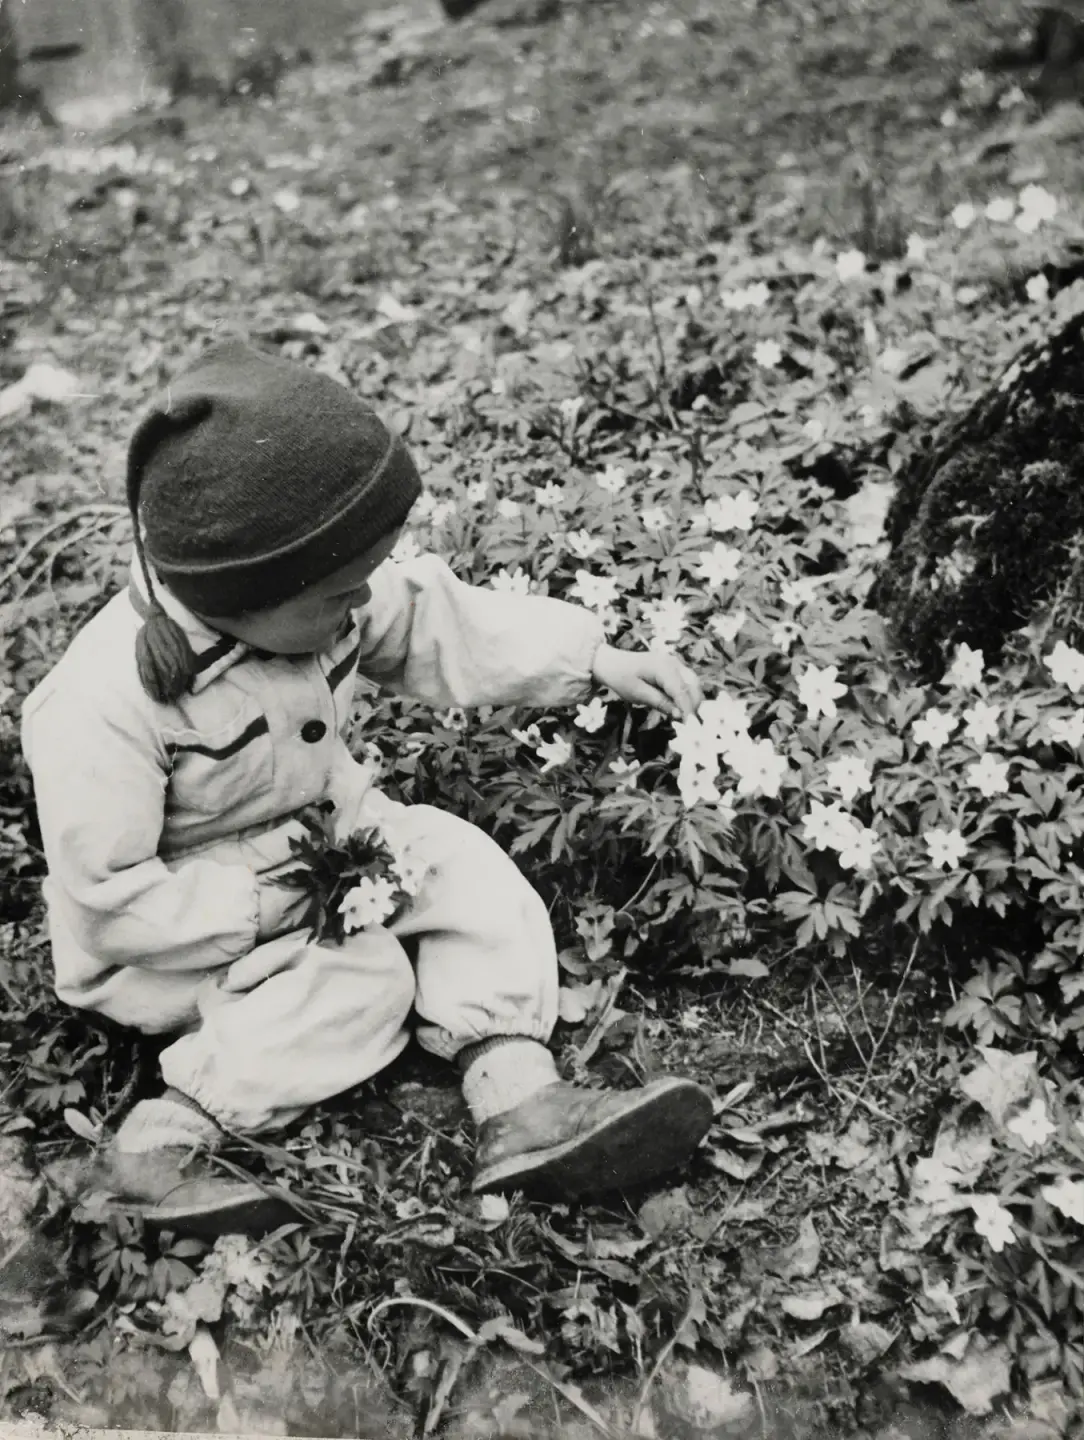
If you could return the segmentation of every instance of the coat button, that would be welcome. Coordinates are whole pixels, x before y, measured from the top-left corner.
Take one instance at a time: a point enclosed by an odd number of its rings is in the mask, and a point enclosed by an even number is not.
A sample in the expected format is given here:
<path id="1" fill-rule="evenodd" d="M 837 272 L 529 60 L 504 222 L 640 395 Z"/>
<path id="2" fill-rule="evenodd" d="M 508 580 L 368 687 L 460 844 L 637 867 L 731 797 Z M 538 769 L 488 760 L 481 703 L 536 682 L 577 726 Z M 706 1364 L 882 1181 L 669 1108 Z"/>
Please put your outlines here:
<path id="1" fill-rule="evenodd" d="M 306 722 L 300 732 L 303 739 L 309 743 L 316 743 L 322 739 L 327 732 L 327 726 L 323 721 L 314 719 Z"/>

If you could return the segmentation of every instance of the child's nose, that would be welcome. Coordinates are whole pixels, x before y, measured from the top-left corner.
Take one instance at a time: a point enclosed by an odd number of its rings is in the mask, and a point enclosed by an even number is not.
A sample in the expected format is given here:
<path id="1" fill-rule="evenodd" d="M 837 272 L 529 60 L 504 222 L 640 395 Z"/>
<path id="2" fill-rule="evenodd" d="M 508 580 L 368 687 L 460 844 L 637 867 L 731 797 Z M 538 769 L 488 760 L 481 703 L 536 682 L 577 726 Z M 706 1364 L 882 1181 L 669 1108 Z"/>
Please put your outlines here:
<path id="1" fill-rule="evenodd" d="M 371 587 L 367 582 L 353 592 L 352 603 L 352 608 L 357 608 L 363 606 L 368 603 L 372 595 Z"/>

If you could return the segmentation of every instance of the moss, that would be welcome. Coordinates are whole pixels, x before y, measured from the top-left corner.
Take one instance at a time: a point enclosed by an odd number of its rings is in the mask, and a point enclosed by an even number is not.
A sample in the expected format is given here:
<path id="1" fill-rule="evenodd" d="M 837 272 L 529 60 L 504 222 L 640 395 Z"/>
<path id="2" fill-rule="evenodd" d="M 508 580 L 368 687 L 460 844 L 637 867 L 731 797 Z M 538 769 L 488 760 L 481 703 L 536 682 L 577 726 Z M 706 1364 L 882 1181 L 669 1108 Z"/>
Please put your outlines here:
<path id="1" fill-rule="evenodd" d="M 1064 605 L 1064 597 L 1080 594 L 1076 539 L 1084 533 L 1084 315 L 1079 315 L 1054 334 L 1027 346 L 963 416 L 949 424 L 933 443 L 917 451 L 902 472 L 888 527 L 892 549 L 876 581 L 872 597 L 902 644 L 925 673 L 938 674 L 961 641 L 983 649 L 989 659 L 999 656 L 1010 633 L 1028 622 L 1038 607 L 1058 598 L 1070 639 L 1079 639 L 1084 605 Z"/>

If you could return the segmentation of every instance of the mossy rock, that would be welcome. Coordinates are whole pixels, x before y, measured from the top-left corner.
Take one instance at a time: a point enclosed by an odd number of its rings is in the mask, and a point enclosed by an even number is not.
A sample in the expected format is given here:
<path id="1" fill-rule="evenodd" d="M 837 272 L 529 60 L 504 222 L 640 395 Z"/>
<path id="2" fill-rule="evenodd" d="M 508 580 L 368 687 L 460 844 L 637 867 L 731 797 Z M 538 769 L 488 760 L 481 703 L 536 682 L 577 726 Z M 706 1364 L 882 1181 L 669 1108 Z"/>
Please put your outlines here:
<path id="1" fill-rule="evenodd" d="M 871 602 L 886 618 L 896 639 L 925 675 L 938 679 L 960 642 L 982 649 L 988 661 L 1000 656 L 1011 633 L 1029 623 L 1040 609 L 1049 610 L 1054 624 L 1071 644 L 1084 640 L 1084 310 L 1048 334 L 1026 345 L 962 415 L 950 422 L 903 466 L 887 521 L 890 550 L 871 591 Z"/>

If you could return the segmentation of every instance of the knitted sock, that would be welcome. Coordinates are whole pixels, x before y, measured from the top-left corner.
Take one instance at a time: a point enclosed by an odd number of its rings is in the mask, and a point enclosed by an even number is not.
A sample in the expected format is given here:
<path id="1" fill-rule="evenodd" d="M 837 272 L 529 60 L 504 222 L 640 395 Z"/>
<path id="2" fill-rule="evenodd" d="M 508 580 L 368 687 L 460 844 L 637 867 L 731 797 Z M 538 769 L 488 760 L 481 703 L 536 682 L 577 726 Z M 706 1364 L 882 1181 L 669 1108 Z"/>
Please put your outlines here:
<path id="1" fill-rule="evenodd" d="M 493 1036 L 467 1047 L 456 1057 L 463 1071 L 463 1096 L 476 1125 L 514 1108 L 548 1085 L 557 1083 L 560 1079 L 551 1053 L 541 1042 L 519 1036 Z"/>
<path id="2" fill-rule="evenodd" d="M 170 1090 L 160 1098 L 140 1101 L 119 1126 L 114 1142 L 117 1149 L 125 1153 L 141 1153 L 164 1148 L 211 1148 L 221 1137 L 222 1132 L 214 1119 L 180 1092 Z"/>

